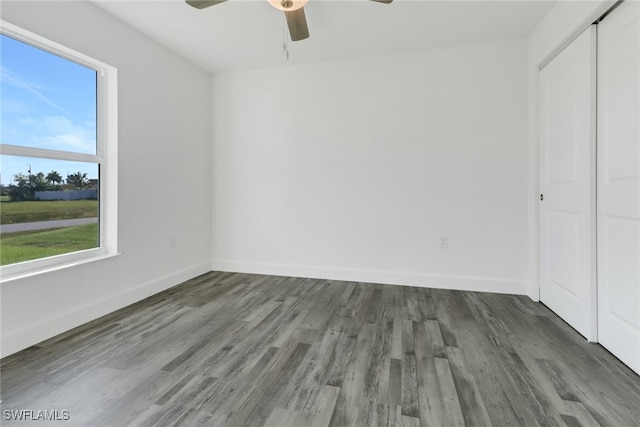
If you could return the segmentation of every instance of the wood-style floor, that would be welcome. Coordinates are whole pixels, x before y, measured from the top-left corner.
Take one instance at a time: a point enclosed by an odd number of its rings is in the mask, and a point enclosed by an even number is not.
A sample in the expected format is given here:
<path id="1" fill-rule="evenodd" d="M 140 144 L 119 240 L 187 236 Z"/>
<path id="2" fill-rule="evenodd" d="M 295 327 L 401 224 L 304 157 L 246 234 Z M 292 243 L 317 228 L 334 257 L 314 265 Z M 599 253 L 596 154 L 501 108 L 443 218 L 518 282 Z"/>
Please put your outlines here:
<path id="1" fill-rule="evenodd" d="M 640 378 L 600 346 L 588 343 L 541 304 L 532 303 L 527 297 L 319 280 L 212 272 L 25 350 L 2 360 L 2 425 L 127 426 L 209 425 L 214 426 L 490 426 L 640 426 Z M 6 420 L 10 410 L 55 411 L 68 411 L 69 420 L 55 422 Z"/>

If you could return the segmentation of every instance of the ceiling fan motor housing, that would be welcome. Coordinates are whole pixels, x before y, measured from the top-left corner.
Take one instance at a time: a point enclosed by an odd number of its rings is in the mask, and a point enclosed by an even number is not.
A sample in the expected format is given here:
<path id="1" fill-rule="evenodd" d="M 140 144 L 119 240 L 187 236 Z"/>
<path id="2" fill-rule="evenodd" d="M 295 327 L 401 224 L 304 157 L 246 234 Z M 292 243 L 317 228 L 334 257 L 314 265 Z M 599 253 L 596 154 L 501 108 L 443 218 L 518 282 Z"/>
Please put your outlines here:
<path id="1" fill-rule="evenodd" d="M 276 8 L 283 11 L 292 11 L 297 10 L 301 8 L 306 4 L 308 0 L 268 0 L 271 5 Z"/>

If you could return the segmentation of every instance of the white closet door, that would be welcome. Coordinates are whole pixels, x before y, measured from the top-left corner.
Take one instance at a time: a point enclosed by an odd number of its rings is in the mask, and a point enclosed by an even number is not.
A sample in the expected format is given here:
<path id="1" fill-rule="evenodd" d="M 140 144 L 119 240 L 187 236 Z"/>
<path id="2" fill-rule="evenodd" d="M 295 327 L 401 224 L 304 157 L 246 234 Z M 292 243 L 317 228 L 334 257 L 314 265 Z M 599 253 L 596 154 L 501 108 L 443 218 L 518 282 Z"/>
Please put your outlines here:
<path id="1" fill-rule="evenodd" d="M 598 238 L 598 323 L 600 343 L 637 372 L 640 373 L 640 46 L 639 3 L 635 1 L 625 1 L 598 25 Z"/>
<path id="2" fill-rule="evenodd" d="M 544 199 L 540 201 L 540 300 L 590 341 L 596 339 L 595 248 L 595 63 L 596 35 L 595 27 L 591 26 L 547 65 L 540 72 L 540 188 Z"/>

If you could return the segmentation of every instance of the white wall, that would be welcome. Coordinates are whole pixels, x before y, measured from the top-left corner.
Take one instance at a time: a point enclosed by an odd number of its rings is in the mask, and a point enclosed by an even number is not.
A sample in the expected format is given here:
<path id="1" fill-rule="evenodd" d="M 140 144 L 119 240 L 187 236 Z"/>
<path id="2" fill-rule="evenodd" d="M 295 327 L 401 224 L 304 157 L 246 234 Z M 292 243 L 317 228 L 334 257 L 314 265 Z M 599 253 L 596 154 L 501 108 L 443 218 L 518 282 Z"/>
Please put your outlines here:
<path id="1" fill-rule="evenodd" d="M 590 1 L 558 1 L 537 26 L 529 37 L 527 49 L 528 53 L 527 76 L 528 110 L 527 118 L 528 128 L 528 146 L 527 153 L 528 185 L 527 210 L 529 214 L 527 227 L 528 255 L 527 293 L 534 301 L 539 301 L 539 281 L 538 208 L 539 187 L 538 132 L 538 80 L 539 66 L 567 42 L 578 35 L 613 5 L 616 1 L 606 0 L 592 0 Z"/>
<path id="2" fill-rule="evenodd" d="M 213 77 L 213 269 L 516 293 L 525 293 L 527 268 L 526 41 L 516 40 L 433 49 L 425 51 L 302 66 L 221 74 Z M 449 235 L 449 250 L 439 249 L 439 236 Z"/>
<path id="3" fill-rule="evenodd" d="M 210 75 L 86 2 L 58 2 L 2 1 L 2 19 L 72 48 L 118 68 L 119 94 L 119 226 L 118 239 L 121 256 L 1 285 L 2 355 L 6 355 L 174 285 L 210 269 L 211 202 L 210 145 Z M 169 249 L 171 236 L 176 236 L 177 248 Z"/>

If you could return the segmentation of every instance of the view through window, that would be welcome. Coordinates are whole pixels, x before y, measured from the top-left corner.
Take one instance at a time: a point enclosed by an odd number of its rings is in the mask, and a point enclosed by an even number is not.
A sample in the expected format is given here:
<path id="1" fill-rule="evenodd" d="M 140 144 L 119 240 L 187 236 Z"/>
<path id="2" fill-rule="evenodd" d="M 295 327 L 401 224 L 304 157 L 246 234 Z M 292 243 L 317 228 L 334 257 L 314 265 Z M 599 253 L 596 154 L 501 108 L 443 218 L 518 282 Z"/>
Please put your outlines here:
<path id="1" fill-rule="evenodd" d="M 97 84 L 98 72 L 93 69 L 3 34 L 0 41 L 0 118 L 0 191 L 0 265 L 6 265 L 100 247 L 100 149 L 98 138 Z"/>

